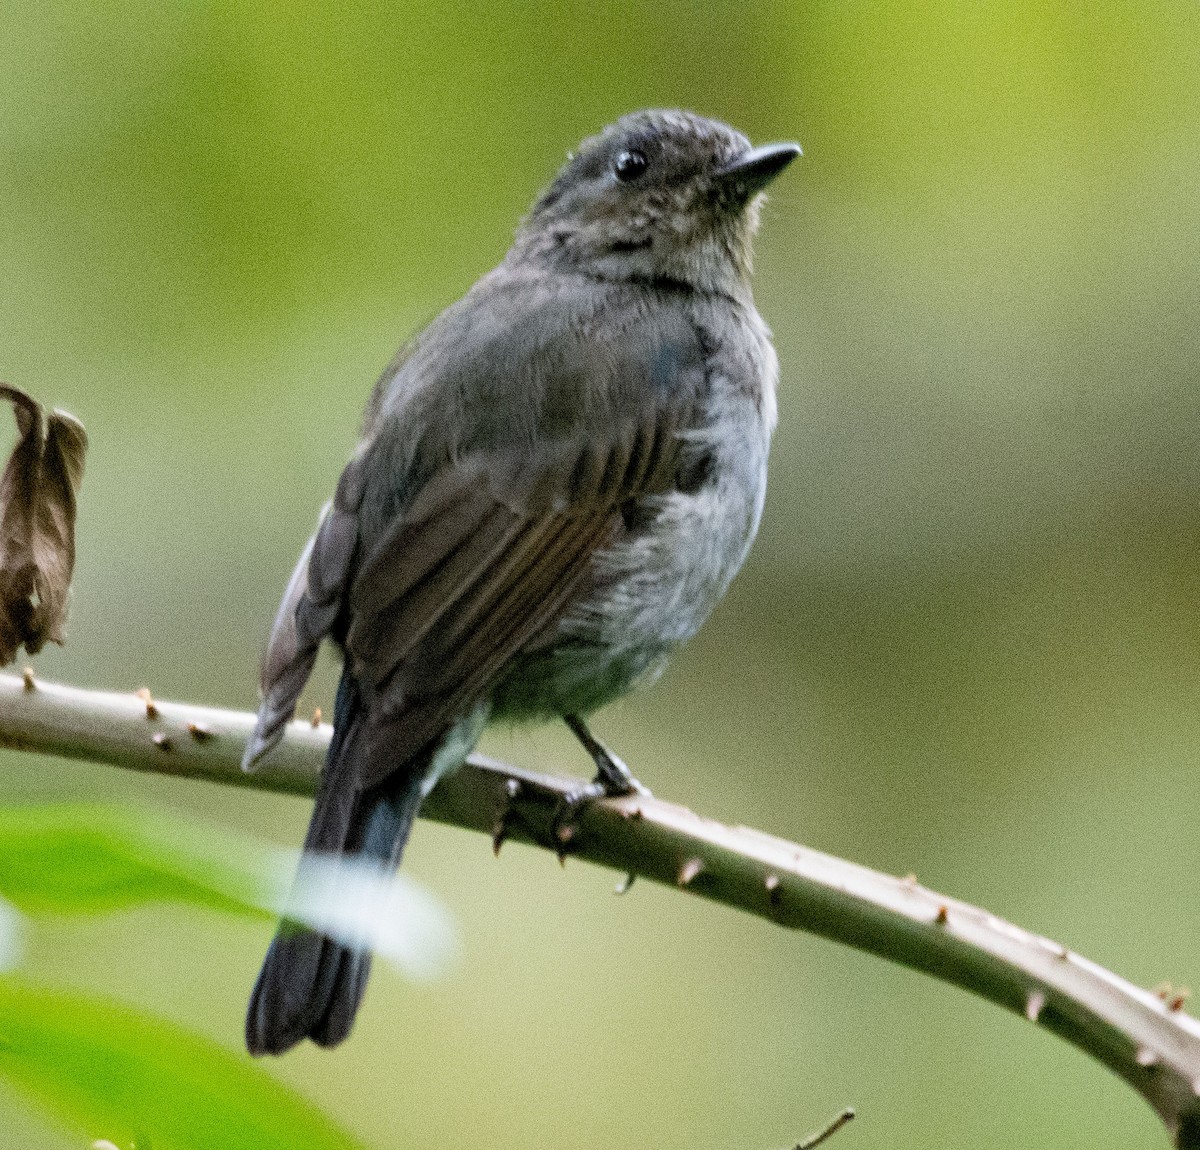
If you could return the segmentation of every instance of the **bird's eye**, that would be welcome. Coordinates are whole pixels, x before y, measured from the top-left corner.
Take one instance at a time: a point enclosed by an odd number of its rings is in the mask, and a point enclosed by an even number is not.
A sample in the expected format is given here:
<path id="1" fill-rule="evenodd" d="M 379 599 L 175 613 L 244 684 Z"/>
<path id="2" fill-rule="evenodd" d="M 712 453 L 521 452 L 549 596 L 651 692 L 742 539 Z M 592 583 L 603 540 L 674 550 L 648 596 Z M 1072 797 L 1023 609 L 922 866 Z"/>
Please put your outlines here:
<path id="1" fill-rule="evenodd" d="M 642 175 L 648 164 L 646 156 L 640 150 L 622 151 L 614 163 L 614 173 L 617 179 L 623 182 L 632 182 Z"/>

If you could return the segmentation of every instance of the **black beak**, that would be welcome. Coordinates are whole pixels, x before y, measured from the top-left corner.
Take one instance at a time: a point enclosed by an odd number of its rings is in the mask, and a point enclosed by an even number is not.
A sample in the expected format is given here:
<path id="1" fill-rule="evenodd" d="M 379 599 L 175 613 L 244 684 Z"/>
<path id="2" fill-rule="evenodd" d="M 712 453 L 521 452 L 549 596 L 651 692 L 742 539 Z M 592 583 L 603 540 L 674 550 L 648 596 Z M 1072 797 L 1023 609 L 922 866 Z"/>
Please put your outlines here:
<path id="1" fill-rule="evenodd" d="M 725 164 L 714 173 L 715 184 L 742 199 L 746 199 L 766 186 L 796 158 L 803 154 L 799 144 L 789 142 L 763 145 L 751 149 Z"/>

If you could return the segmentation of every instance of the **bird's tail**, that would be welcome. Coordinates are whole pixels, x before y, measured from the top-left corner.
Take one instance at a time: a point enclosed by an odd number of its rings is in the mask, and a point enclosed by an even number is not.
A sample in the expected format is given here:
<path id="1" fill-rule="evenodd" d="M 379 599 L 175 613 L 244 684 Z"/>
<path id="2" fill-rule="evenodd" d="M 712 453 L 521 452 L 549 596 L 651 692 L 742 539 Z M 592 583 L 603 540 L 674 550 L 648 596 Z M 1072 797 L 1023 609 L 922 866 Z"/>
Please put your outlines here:
<path id="1" fill-rule="evenodd" d="M 246 1021 L 246 1045 L 251 1054 L 281 1054 L 308 1036 L 321 1046 L 335 1046 L 348 1035 L 366 986 L 372 956 L 368 950 L 344 945 L 285 917 L 268 951 L 250 999 Z M 365 753 L 367 718 L 353 681 L 344 672 L 335 711 L 335 735 L 329 749 L 304 847 L 304 856 L 353 857 L 390 874 L 397 868 L 423 796 L 421 769 L 401 769 L 382 786 L 360 792 L 355 785 L 359 757 Z"/>

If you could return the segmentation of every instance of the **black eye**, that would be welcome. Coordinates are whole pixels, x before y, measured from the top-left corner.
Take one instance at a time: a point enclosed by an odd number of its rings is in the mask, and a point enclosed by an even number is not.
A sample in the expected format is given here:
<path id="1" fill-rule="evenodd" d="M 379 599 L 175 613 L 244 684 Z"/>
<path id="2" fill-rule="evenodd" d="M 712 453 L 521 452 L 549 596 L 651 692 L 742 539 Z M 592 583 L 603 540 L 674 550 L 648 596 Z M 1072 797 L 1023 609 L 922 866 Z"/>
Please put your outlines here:
<path id="1" fill-rule="evenodd" d="M 631 182 L 641 176 L 646 169 L 648 162 L 646 156 L 640 151 L 623 151 L 617 158 L 614 165 L 614 173 L 619 181 L 626 182 Z"/>

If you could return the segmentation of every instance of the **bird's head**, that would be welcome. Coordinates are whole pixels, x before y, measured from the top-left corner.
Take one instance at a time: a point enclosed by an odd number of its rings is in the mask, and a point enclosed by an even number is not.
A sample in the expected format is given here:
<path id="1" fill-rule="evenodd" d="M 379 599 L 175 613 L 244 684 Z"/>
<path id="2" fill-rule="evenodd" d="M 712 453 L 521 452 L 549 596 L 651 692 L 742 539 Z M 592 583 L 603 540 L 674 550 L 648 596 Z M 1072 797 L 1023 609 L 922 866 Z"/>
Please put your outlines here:
<path id="1" fill-rule="evenodd" d="M 740 292 L 748 282 L 762 189 L 802 151 L 792 142 L 753 147 L 747 138 L 727 125 L 684 111 L 643 111 L 627 115 L 579 147 L 521 225 L 509 259 L 532 260 L 606 280 L 674 283 L 705 291 Z"/>

